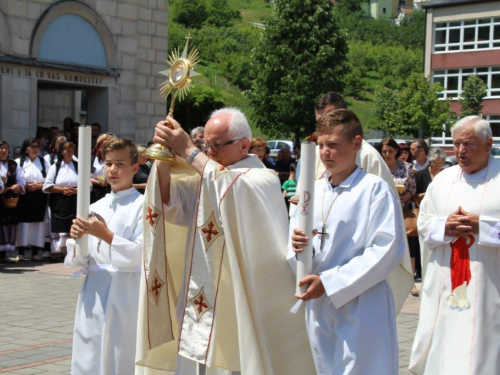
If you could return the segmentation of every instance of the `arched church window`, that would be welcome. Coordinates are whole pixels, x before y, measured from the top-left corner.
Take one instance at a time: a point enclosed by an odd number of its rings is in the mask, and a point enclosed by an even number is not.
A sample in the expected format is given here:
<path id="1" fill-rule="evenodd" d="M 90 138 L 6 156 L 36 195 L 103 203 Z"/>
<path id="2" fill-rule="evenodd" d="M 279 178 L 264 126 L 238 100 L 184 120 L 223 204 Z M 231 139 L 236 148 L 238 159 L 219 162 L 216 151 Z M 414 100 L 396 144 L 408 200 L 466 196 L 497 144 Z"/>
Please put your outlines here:
<path id="1" fill-rule="evenodd" d="M 73 64 L 101 67 L 107 67 L 107 60 L 104 45 L 96 29 L 86 20 L 78 15 L 70 14 L 63 14 L 50 23 L 44 31 L 41 40 L 39 49 L 38 58 L 43 60 Z"/>

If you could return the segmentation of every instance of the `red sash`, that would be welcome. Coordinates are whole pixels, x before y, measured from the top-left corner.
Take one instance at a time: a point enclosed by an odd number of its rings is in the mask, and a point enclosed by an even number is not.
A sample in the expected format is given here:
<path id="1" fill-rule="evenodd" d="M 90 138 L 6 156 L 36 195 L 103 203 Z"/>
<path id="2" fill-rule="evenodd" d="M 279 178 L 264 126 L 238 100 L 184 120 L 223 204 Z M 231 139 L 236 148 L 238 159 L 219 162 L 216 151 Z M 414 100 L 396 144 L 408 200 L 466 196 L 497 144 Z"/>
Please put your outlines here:
<path id="1" fill-rule="evenodd" d="M 452 291 L 463 284 L 465 281 L 468 285 L 471 279 L 469 248 L 474 244 L 475 240 L 474 236 L 470 235 L 467 237 L 462 237 L 451 243 L 450 244 L 452 251 L 450 261 L 451 277 L 452 287 Z"/>

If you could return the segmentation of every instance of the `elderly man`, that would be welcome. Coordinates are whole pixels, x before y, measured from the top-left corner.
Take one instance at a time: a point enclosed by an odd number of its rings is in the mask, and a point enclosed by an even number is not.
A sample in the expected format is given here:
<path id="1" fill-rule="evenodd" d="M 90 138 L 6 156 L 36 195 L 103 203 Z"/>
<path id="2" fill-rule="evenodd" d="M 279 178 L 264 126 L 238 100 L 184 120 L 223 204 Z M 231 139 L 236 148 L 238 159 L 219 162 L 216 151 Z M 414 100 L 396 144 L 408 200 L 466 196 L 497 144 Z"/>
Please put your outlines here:
<path id="1" fill-rule="evenodd" d="M 190 134 L 193 141 L 194 142 L 203 142 L 204 140 L 204 127 L 200 126 L 193 129 L 192 129 Z"/>
<path id="2" fill-rule="evenodd" d="M 423 170 L 428 167 L 429 163 L 427 158 L 429 151 L 429 147 L 426 141 L 422 139 L 417 139 L 410 145 L 410 151 L 412 155 L 413 161 L 413 169 L 418 171 Z"/>
<path id="3" fill-rule="evenodd" d="M 419 234 L 424 244 L 423 255 L 430 254 L 423 285 L 420 318 L 410 361 L 410 370 L 416 374 L 500 374 L 500 327 L 498 315 L 499 297 L 500 220 L 500 162 L 490 155 L 492 144 L 492 132 L 488 122 L 477 116 L 468 116 L 458 121 L 451 129 L 454 143 L 454 151 L 459 164 L 440 172 L 430 185 L 420 207 L 418 224 Z"/>
<path id="4" fill-rule="evenodd" d="M 189 228 L 185 249 L 184 275 L 177 306 L 179 330 L 172 335 L 179 341 L 176 345 L 160 345 L 159 350 L 165 349 L 165 353 L 157 354 L 161 364 L 149 366 L 184 374 L 240 372 L 244 374 L 314 374 L 314 366 L 307 340 L 304 318 L 287 313 L 293 304 L 295 283 L 293 273 L 284 261 L 286 254 L 288 224 L 286 211 L 276 174 L 263 166 L 257 155 L 248 155 L 252 131 L 243 113 L 237 109 L 227 108 L 213 113 L 205 128 L 205 139 L 208 150 L 208 156 L 200 152 L 175 120 L 168 118 L 171 128 L 164 122 L 157 123 L 154 141 L 169 147 L 196 170 L 197 174 L 189 178 L 171 178 L 171 164 L 157 161 L 157 167 L 165 218 L 168 222 Z M 178 353 L 177 363 L 169 362 L 171 351 Z M 167 234 L 167 260 L 173 259 Z M 160 326 L 151 326 L 152 335 Z M 151 350 L 151 362 L 156 354 Z M 149 363 L 147 358 L 138 364 Z M 166 325 L 164 318 L 159 325 Z"/>

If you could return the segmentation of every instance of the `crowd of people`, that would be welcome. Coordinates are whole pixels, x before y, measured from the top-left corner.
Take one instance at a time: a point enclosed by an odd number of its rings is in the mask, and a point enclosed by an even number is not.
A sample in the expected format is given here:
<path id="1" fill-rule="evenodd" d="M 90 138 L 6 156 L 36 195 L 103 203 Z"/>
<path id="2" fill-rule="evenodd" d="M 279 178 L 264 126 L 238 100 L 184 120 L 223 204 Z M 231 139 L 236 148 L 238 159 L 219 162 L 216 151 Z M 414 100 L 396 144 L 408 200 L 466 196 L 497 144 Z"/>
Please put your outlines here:
<path id="1" fill-rule="evenodd" d="M 345 374 L 397 374 L 399 369 L 396 317 L 409 292 L 422 298 L 420 319 L 410 361 L 410 370 L 416 374 L 499 373 L 496 310 L 499 300 L 500 196 L 496 193 L 500 183 L 500 162 L 491 156 L 492 132 L 488 122 L 475 115 L 460 120 L 451 128 L 458 165 L 444 170 L 445 151 L 416 138 L 409 146 L 385 137 L 377 150 L 363 139 L 363 126 L 338 93 L 324 94 L 315 105 L 317 132 L 308 138 L 316 142 L 314 200 L 296 200 L 301 165 L 300 152 L 283 147 L 276 161 L 270 159 L 265 140 L 254 138 L 244 113 L 232 107 L 214 111 L 206 125 L 187 134 L 173 117 L 157 123 L 153 141 L 169 148 L 193 168 L 182 174 L 168 162 L 156 161 L 151 176 L 149 161 L 139 154 L 145 149 L 110 134 L 95 134 L 92 167 L 88 173 L 93 192 L 89 218 L 76 217 L 78 162 L 74 126 L 66 120 L 63 131 L 48 134 L 46 155 L 40 149 L 42 136 L 24 140 L 19 158 L 9 159 L 9 145 L 0 141 L 0 172 L 2 179 L 0 250 L 19 250 L 18 261 L 29 246 L 40 254 L 46 232 L 50 232 L 52 254 L 65 253 L 66 267 L 81 266 L 86 277 L 78 300 L 73 341 L 72 374 L 156 374 L 174 371 L 178 374 Z M 298 281 L 296 274 L 308 243 L 313 244 L 312 271 Z M 298 218 L 314 206 L 313 232 L 305 233 Z M 78 252 L 74 242 L 88 234 L 89 253 Z M 422 292 L 415 288 L 415 278 L 423 278 Z M 285 203 L 299 206 L 288 215 Z M 418 220 L 405 220 L 417 211 Z"/>
<path id="2" fill-rule="evenodd" d="M 76 216 L 76 204 L 78 172 L 78 129 L 80 124 L 66 117 L 61 130 L 57 127 L 39 127 L 35 137 L 25 139 L 17 155 L 11 153 L 9 143 L 0 140 L 0 171 L 2 190 L 0 197 L 0 262 L 15 262 L 31 259 L 39 261 L 46 259 L 55 262 L 62 261 L 66 252 L 66 245 L 73 220 Z M 91 193 L 91 203 L 98 201 L 110 192 L 109 182 L 105 178 L 102 150 L 103 145 L 115 136 L 110 133 L 101 133 L 101 126 L 97 123 L 92 123 L 92 151 L 91 168 L 89 172 L 89 182 L 92 186 Z M 140 169 L 134 177 L 134 186 L 143 194 L 150 169 L 150 161 L 140 155 Z"/>

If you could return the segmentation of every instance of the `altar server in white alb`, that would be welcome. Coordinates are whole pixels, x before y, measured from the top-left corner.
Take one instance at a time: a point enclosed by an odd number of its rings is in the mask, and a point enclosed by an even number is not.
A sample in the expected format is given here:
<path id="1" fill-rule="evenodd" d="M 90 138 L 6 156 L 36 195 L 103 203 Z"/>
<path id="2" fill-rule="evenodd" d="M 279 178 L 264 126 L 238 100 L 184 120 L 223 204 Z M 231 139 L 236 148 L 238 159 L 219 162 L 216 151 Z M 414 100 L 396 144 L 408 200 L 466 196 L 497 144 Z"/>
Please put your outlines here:
<path id="1" fill-rule="evenodd" d="M 500 296 L 500 162 L 490 155 L 492 147 L 492 133 L 489 123 L 477 116 L 468 116 L 458 121 L 451 129 L 454 143 L 454 151 L 459 164 L 440 172 L 429 186 L 421 205 L 418 223 L 419 236 L 423 242 L 423 261 L 428 263 L 423 286 L 419 325 L 416 334 L 410 362 L 410 371 L 415 374 L 461 375 L 466 374 L 500 374 L 500 320 L 499 316 Z"/>
<path id="2" fill-rule="evenodd" d="M 138 171 L 137 148 L 129 139 L 113 139 L 104 145 L 102 150 L 105 161 L 105 177 L 111 187 L 112 192 L 90 206 L 91 213 L 88 221 L 78 216 L 73 222 L 70 233 L 73 240 L 89 233 L 89 256 L 75 255 L 75 240 L 68 241 L 68 253 L 65 260 L 65 266 L 83 266 L 83 273 L 87 275 L 81 291 L 77 305 L 73 343 L 72 375 L 86 375 L 133 374 L 136 343 L 136 333 L 142 251 L 142 212 L 143 196 L 132 185 L 133 176 Z"/>
<path id="3" fill-rule="evenodd" d="M 380 374 L 389 375 L 398 373 L 398 350 L 393 295 L 387 280 L 388 275 L 398 266 L 404 249 L 405 233 L 400 216 L 401 210 L 388 184 L 379 177 L 362 171 L 356 164 L 356 155 L 362 144 L 362 127 L 356 115 L 351 111 L 342 109 L 328 113 L 319 120 L 317 131 L 321 159 L 326 168 L 325 176 L 315 183 L 314 210 L 314 233 L 305 233 L 297 227 L 301 210 L 297 210 L 291 220 L 290 241 L 287 259 L 296 270 L 295 253 L 300 252 L 309 241 L 313 241 L 314 256 L 312 273 L 301 280 L 299 286 L 308 285 L 306 292 L 295 296 L 306 301 L 306 323 L 317 374 Z"/>

